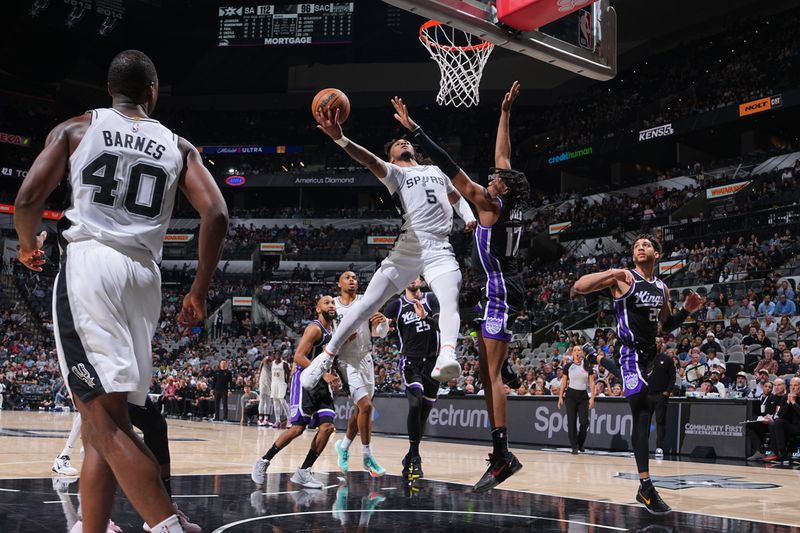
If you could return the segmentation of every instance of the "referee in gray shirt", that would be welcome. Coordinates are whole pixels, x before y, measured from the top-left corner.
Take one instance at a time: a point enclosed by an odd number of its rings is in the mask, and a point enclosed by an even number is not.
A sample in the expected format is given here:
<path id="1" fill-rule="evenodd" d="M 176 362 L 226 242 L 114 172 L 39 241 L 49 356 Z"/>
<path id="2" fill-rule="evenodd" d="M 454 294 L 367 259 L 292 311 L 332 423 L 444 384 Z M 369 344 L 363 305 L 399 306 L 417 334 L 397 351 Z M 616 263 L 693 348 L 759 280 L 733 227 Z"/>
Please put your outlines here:
<path id="1" fill-rule="evenodd" d="M 566 403 L 569 439 L 573 454 L 585 451 L 584 446 L 589 425 L 589 409 L 593 409 L 595 397 L 594 376 L 591 364 L 586 358 L 582 346 L 574 345 L 571 350 L 572 361 L 565 366 L 559 392 L 558 409 Z M 580 421 L 580 428 L 577 427 Z"/>

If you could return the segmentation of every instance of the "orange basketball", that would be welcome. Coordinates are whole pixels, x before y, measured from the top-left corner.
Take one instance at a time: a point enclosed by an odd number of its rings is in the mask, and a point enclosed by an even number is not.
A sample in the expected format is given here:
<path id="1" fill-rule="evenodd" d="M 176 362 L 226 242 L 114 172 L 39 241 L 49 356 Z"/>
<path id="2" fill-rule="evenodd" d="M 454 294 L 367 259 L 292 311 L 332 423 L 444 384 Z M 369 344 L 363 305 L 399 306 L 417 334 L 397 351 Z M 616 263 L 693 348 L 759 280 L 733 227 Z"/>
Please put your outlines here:
<path id="1" fill-rule="evenodd" d="M 311 108 L 312 115 L 316 119 L 317 110 L 323 112 L 330 110 L 335 113 L 335 109 L 339 108 L 339 122 L 344 123 L 348 118 L 350 111 L 350 105 L 348 97 L 340 90 L 335 88 L 327 88 L 318 92 L 312 101 Z"/>

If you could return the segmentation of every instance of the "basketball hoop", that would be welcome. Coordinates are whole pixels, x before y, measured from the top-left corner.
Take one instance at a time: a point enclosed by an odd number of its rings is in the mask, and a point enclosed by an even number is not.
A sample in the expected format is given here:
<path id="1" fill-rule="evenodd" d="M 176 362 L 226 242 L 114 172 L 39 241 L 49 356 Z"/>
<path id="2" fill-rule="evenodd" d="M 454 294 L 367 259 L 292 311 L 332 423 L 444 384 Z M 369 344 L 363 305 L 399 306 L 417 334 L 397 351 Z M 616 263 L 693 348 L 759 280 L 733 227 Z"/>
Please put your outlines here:
<path id="1" fill-rule="evenodd" d="M 494 47 L 494 44 L 462 30 L 445 25 L 439 21 L 431 20 L 420 26 L 419 39 L 439 66 L 441 75 L 440 88 L 437 98 L 438 105 L 446 105 L 470 107 L 479 104 L 479 86 L 485 64 Z"/>

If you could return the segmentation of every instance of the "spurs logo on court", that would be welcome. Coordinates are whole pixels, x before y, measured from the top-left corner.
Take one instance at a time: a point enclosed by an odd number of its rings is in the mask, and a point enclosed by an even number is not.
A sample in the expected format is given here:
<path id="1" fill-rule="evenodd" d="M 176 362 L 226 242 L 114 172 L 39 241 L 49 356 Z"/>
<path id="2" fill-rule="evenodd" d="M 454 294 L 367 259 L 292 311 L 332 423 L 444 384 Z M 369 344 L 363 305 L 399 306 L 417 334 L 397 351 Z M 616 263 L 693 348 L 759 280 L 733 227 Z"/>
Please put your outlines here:
<path id="1" fill-rule="evenodd" d="M 494 317 L 488 317 L 485 322 L 486 331 L 491 334 L 498 334 L 502 330 L 503 324 L 502 319 Z"/>
<path id="2" fill-rule="evenodd" d="M 71 367 L 72 372 L 74 373 L 76 377 L 84 382 L 91 388 L 95 388 L 95 382 L 93 378 L 88 370 L 82 362 L 77 365 Z"/>
<path id="3" fill-rule="evenodd" d="M 673 490 L 680 490 L 694 488 L 713 488 L 736 489 L 765 489 L 780 488 L 780 485 L 769 483 L 761 483 L 744 481 L 740 481 L 742 478 L 738 476 L 728 476 L 708 474 L 693 474 L 695 475 L 656 476 L 651 477 L 654 485 L 659 488 L 663 488 Z M 640 475 L 632 473 L 617 473 L 615 477 L 631 480 L 638 480 Z"/>

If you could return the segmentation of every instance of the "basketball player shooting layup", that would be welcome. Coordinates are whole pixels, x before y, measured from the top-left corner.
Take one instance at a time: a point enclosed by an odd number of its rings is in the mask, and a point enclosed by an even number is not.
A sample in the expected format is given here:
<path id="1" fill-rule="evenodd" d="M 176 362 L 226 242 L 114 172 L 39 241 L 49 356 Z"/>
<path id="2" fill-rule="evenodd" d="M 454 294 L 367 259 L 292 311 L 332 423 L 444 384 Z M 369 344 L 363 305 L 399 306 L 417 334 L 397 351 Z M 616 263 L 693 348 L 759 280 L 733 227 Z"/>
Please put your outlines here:
<path id="1" fill-rule="evenodd" d="M 112 108 L 93 110 L 55 126 L 23 183 L 16 198 L 14 219 L 20 245 L 18 258 L 26 267 L 39 272 L 45 261 L 43 248 L 46 233 L 36 234 L 45 200 L 67 174 L 70 180 L 71 202 L 59 224 L 62 256 L 53 296 L 54 329 L 60 368 L 82 418 L 85 453 L 80 485 L 84 532 L 106 532 L 117 483 L 136 510 L 155 531 L 183 532 L 162 481 L 157 460 L 132 430 L 127 403 L 144 406 L 152 375 L 151 341 L 161 308 L 160 272 L 158 267 L 177 189 L 181 188 L 200 216 L 199 258 L 196 276 L 177 319 L 187 325 L 205 318 L 208 287 L 220 256 L 228 225 L 227 206 L 211 174 L 205 169 L 197 149 L 150 117 L 158 97 L 158 79 L 154 65 L 145 54 L 130 49 L 115 56 L 108 70 L 108 91 L 112 98 Z"/>
<path id="2" fill-rule="evenodd" d="M 401 233 L 393 249 L 374 274 L 362 298 L 341 322 L 325 352 L 303 376 L 303 387 L 313 387 L 323 373 L 329 369 L 333 358 L 357 327 L 367 321 L 391 297 L 400 293 L 421 273 L 440 302 L 441 349 L 432 373 L 433 378 L 443 382 L 458 376 L 462 370 L 454 355 L 460 323 L 458 304 L 461 274 L 448 237 L 452 228 L 453 206 L 470 229 L 475 226 L 475 218 L 467 204 L 444 173 L 436 166 L 420 165 L 414 148 L 408 140 L 402 138 L 389 142 L 387 152 L 390 162 L 385 162 L 366 149 L 344 137 L 337 108 L 333 114 L 330 110 L 317 111 L 318 128 L 344 149 L 354 160 L 368 168 L 390 191 L 403 218 Z"/>
<path id="3" fill-rule="evenodd" d="M 303 373 L 307 372 L 313 361 L 321 356 L 324 345 L 331 339 L 336 312 L 334 300 L 331 296 L 325 295 L 318 298 L 315 310 L 318 318 L 307 326 L 299 342 L 294 356 L 295 372 L 292 378 L 290 395 L 291 409 L 291 428 L 280 434 L 266 454 L 254 463 L 251 473 L 251 479 L 258 484 L 263 484 L 266 479 L 266 471 L 272 459 L 295 439 L 303 434 L 306 428 L 317 428 L 317 432 L 312 441 L 310 449 L 304 461 L 291 478 L 292 482 L 311 489 L 321 489 L 324 485 L 316 479 L 311 471 L 311 467 L 324 450 L 331 435 L 335 431 L 333 421 L 335 416 L 332 389 L 338 390 L 340 383 L 339 377 L 334 373 L 327 371 L 311 390 L 304 389 L 300 382 Z"/>
<path id="4" fill-rule="evenodd" d="M 359 325 L 348 341 L 342 347 L 337 358 L 340 376 L 344 379 L 355 408 L 348 422 L 345 437 L 335 444 L 338 455 L 338 465 L 343 472 L 349 472 L 349 448 L 356 435 L 360 434 L 362 446 L 363 465 L 372 477 L 380 477 L 386 472 L 374 457 L 370 446 L 371 440 L 371 425 L 373 409 L 372 399 L 375 391 L 374 363 L 371 354 L 371 337 L 386 337 L 389 330 L 388 323 L 384 315 L 378 312 Z M 359 284 L 357 276 L 351 271 L 346 271 L 339 276 L 338 286 L 340 293 L 334 300 L 337 312 L 337 325 L 341 323 L 347 315 L 355 310 L 357 304 L 364 296 L 357 294 Z"/>
<path id="5" fill-rule="evenodd" d="M 672 510 L 661 498 L 655 489 L 649 475 L 649 444 L 650 422 L 655 405 L 662 393 L 649 394 L 647 381 L 657 356 L 656 341 L 659 325 L 667 332 L 678 328 L 689 315 L 702 307 L 705 300 L 693 292 L 686 298 L 683 309 L 673 314 L 666 285 L 653 274 L 662 253 L 661 244 L 651 235 L 642 235 L 634 241 L 632 249 L 634 269 L 613 269 L 602 272 L 584 275 L 576 281 L 573 290 L 579 294 L 586 294 L 609 288 L 614 299 L 614 307 L 618 320 L 618 336 L 622 344 L 620 351 L 620 363 L 624 394 L 628 399 L 633 416 L 632 443 L 640 480 L 640 487 L 635 498 L 653 514 L 667 514 Z"/>
<path id="6" fill-rule="evenodd" d="M 392 101 L 396 112 L 395 118 L 409 130 L 425 152 L 450 179 L 459 192 L 477 208 L 479 225 L 476 230 L 472 261 L 477 280 L 483 283 L 481 300 L 478 305 L 481 315 L 478 319 L 481 326 L 478 333 L 479 367 L 492 429 L 493 452 L 489 454 L 489 468 L 473 488 L 476 493 L 490 490 L 523 467 L 509 450 L 506 423 L 506 397 L 503 386 L 502 367 L 507 357 L 512 325 L 524 305 L 525 293 L 516 258 L 522 234 L 522 211 L 529 197 L 530 187 L 525 174 L 511 169 L 509 128 L 510 110 L 519 92 L 520 85 L 515 81 L 502 103 L 495 148 L 495 163 L 488 186 L 484 187 L 472 181 L 446 153 L 428 137 L 410 117 L 402 99 L 395 97 Z"/>

